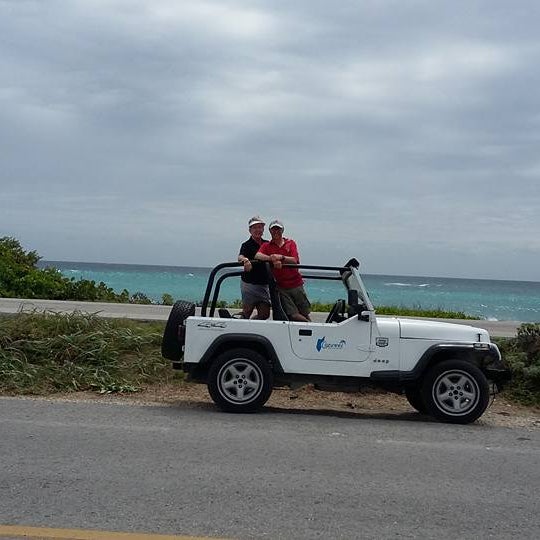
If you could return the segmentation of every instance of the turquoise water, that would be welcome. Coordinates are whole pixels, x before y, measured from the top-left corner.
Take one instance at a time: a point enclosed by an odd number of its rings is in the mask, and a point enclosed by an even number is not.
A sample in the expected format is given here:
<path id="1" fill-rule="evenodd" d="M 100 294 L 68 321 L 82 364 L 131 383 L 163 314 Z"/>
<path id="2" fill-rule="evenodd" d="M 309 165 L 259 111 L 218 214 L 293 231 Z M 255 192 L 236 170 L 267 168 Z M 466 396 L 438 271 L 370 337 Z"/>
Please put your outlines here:
<path id="1" fill-rule="evenodd" d="M 484 319 L 540 322 L 540 282 L 531 282 L 381 275 L 364 275 L 364 280 L 374 305 L 393 305 L 416 308 L 461 311 Z M 210 268 L 203 268 L 133 265 L 48 261 L 41 261 L 40 266 L 55 266 L 66 276 L 71 278 L 101 281 L 118 292 L 127 289 L 130 293 L 141 292 L 159 303 L 163 293 L 169 293 L 176 299 L 183 299 L 200 302 L 203 298 Z M 305 284 L 310 301 L 332 302 L 344 296 L 343 289 L 337 282 L 319 281 Z M 231 278 L 223 282 L 219 299 L 232 301 L 240 297 L 239 278 Z"/>

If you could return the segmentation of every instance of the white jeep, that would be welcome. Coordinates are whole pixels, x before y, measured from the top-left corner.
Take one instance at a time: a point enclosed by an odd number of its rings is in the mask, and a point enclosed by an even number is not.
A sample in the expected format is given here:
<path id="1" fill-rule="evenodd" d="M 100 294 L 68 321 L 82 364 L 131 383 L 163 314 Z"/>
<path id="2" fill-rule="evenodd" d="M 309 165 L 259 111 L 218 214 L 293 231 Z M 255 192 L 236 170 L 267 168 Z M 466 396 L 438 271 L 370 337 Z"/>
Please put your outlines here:
<path id="1" fill-rule="evenodd" d="M 269 276 L 272 305 L 272 320 L 238 319 L 223 308 L 215 314 L 221 285 L 224 279 L 241 275 L 240 263 L 223 263 L 214 268 L 209 277 L 200 316 L 195 316 L 195 304 L 184 301 L 175 302 L 163 335 L 162 354 L 173 362 L 173 367 L 188 373 L 188 380 L 207 384 L 210 395 L 218 407 L 228 412 L 255 412 L 267 402 L 274 386 L 296 387 L 311 383 L 321 390 L 355 392 L 369 385 L 404 394 L 415 409 L 445 422 L 466 424 L 475 421 L 487 409 L 491 394 L 497 392 L 510 377 L 496 345 L 491 343 L 489 333 L 485 330 L 465 325 L 406 318 L 377 316 L 364 286 L 356 259 L 352 259 L 342 267 L 291 265 L 301 269 L 305 280 L 316 279 L 341 281 L 347 299 L 338 299 L 324 322 L 293 322 L 288 320 L 281 306 L 269 264 L 265 263 Z"/>

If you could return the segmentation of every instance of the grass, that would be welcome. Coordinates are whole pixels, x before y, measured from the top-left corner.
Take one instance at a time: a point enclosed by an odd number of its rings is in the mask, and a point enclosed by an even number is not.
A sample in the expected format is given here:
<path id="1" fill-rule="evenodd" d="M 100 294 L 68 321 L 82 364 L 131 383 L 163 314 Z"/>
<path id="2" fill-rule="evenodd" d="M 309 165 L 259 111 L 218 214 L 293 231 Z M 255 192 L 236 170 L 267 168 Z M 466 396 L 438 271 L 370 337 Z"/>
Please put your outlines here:
<path id="1" fill-rule="evenodd" d="M 19 394 L 42 394 L 51 392 L 89 390 L 105 393 L 110 392 L 136 392 L 142 385 L 173 380 L 174 374 L 169 363 L 161 357 L 160 346 L 164 323 L 139 323 L 123 319 L 107 319 L 85 314 L 21 313 L 0 318 L 0 392 Z"/>
<path id="2" fill-rule="evenodd" d="M 390 315 L 411 316 L 431 318 L 461 319 L 476 320 L 479 318 L 470 316 L 462 312 L 457 312 L 440 309 L 424 309 L 419 305 L 412 308 L 401 306 L 376 306 L 375 310 L 378 315 Z M 333 305 L 319 302 L 312 302 L 312 312 L 329 312 Z"/>
<path id="3" fill-rule="evenodd" d="M 377 306 L 375 309 L 377 314 L 382 315 L 391 315 L 410 316 L 432 318 L 458 319 L 471 320 L 478 320 L 480 318 L 468 315 L 463 312 L 448 311 L 441 308 L 435 309 L 425 309 L 418 305 L 412 308 L 403 306 Z M 315 301 L 311 303 L 312 312 L 330 312 L 334 304 Z M 239 309 L 243 308 L 241 300 L 237 299 L 232 302 L 221 301 L 217 303 L 217 307 Z"/>
<path id="4" fill-rule="evenodd" d="M 478 317 L 468 315 L 463 312 L 448 311 L 443 309 L 424 309 L 419 306 L 414 308 L 409 308 L 402 306 L 381 306 L 375 308 L 377 314 L 384 315 L 391 315 L 410 316 L 432 318 L 459 319 L 470 320 L 478 320 Z"/>

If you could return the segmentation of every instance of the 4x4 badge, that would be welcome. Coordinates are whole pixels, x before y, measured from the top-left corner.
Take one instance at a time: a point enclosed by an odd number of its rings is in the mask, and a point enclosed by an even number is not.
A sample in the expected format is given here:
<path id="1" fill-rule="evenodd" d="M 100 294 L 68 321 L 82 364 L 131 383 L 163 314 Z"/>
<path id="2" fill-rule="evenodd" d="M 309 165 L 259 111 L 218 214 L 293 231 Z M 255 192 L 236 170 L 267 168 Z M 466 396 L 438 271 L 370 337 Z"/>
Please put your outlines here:
<path id="1" fill-rule="evenodd" d="M 227 324 L 224 322 L 203 321 L 203 322 L 198 323 L 197 327 L 208 328 L 227 328 Z"/>
<path id="2" fill-rule="evenodd" d="M 377 337 L 376 340 L 376 346 L 380 347 L 384 347 L 388 346 L 389 340 L 388 338 L 384 337 Z"/>

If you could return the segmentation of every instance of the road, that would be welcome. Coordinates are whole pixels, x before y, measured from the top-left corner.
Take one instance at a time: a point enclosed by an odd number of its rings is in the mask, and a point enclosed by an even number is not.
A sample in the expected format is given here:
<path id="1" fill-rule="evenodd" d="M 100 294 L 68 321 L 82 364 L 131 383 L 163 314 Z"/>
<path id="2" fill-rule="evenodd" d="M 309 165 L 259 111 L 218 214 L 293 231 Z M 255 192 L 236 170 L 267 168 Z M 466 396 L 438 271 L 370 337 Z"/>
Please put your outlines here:
<path id="1" fill-rule="evenodd" d="M 87 313 L 96 313 L 100 316 L 115 318 L 126 318 L 151 321 L 166 321 L 171 310 L 171 306 L 126 304 L 95 302 L 82 302 L 47 300 L 35 300 L 4 298 L 0 298 L 0 313 L 13 314 L 21 310 L 29 310 L 65 312 L 81 311 Z M 438 319 L 429 319 L 427 320 L 443 321 L 461 324 L 467 324 L 488 330 L 493 337 L 513 337 L 521 323 L 516 321 L 501 321 Z M 324 322 L 327 314 L 313 312 L 312 317 L 315 322 Z M 198 315 L 201 309 L 197 308 Z"/>
<path id="2" fill-rule="evenodd" d="M 329 413 L 295 412 L 273 410 L 254 415 L 232 415 L 218 412 L 212 407 L 151 406 L 0 398 L 0 523 L 21 526 L 91 529 L 238 538 L 466 538 L 540 538 L 540 518 L 537 495 L 540 489 L 540 432 L 536 430 L 446 425 L 423 420 L 419 415 L 407 414 L 392 420 L 363 417 L 351 418 Z"/>

